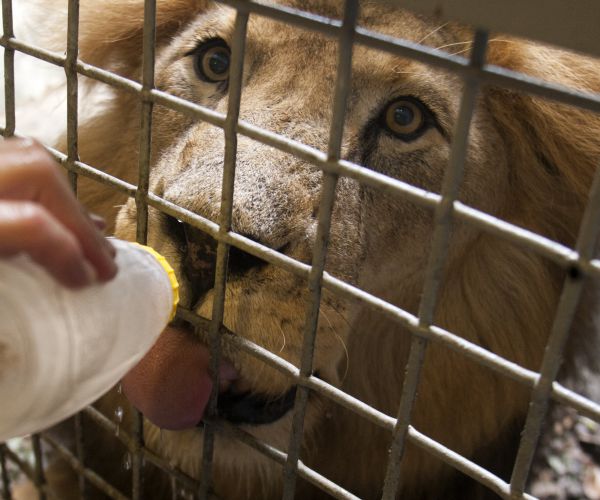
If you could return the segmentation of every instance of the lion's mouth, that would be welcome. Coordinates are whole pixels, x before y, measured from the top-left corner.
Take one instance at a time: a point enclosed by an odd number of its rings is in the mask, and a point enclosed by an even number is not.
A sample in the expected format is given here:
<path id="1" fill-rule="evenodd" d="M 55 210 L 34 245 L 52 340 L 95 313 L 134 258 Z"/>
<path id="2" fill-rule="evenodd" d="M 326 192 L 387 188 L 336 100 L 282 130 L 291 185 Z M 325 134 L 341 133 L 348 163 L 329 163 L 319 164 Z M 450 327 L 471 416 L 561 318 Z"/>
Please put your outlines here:
<path id="1" fill-rule="evenodd" d="M 170 326 L 162 334 L 149 353 L 122 380 L 123 391 L 132 404 L 143 413 L 146 418 L 159 427 L 170 430 L 183 430 L 199 426 L 205 415 L 213 385 L 212 377 L 209 372 L 209 351 L 205 345 L 184 329 Z M 273 423 L 285 416 L 293 407 L 295 398 L 296 388 L 292 388 L 282 395 L 274 396 L 240 389 L 240 375 L 230 362 L 222 358 L 219 370 L 219 378 L 218 417 L 237 425 L 265 425 Z"/>
<path id="2" fill-rule="evenodd" d="M 219 417 L 237 425 L 264 425 L 273 423 L 284 417 L 293 407 L 296 393 L 295 385 L 284 394 L 274 398 L 263 394 L 250 392 L 237 393 L 233 390 L 229 390 L 219 395 L 217 408 Z"/>

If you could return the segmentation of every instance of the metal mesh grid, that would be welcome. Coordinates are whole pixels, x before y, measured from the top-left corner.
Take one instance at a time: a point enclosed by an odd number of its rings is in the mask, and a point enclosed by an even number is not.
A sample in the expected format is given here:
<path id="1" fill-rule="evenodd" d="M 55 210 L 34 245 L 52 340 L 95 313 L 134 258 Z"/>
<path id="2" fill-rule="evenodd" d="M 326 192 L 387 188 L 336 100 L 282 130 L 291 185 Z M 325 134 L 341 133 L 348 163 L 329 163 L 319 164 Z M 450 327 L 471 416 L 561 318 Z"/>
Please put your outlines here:
<path id="1" fill-rule="evenodd" d="M 357 27 L 358 0 L 346 0 L 344 21 L 328 19 L 293 9 L 246 0 L 218 0 L 237 9 L 230 78 L 228 112 L 224 115 L 154 88 L 154 70 L 156 27 L 156 0 L 145 0 L 143 78 L 140 84 L 78 60 L 79 0 L 69 0 L 67 53 L 63 56 L 15 39 L 12 24 L 12 0 L 2 0 L 4 30 L 0 43 L 5 50 L 6 125 L 1 129 L 5 138 L 15 135 L 14 52 L 18 51 L 65 68 L 68 100 L 67 154 L 48 148 L 68 172 L 74 190 L 80 174 L 135 198 L 137 209 L 137 240 L 146 242 L 149 205 L 210 234 L 218 243 L 213 316 L 210 322 L 180 307 L 179 317 L 210 332 L 212 377 L 217 378 L 221 343 L 230 343 L 284 373 L 298 385 L 289 450 L 287 454 L 216 418 L 216 389 L 211 397 L 204 441 L 201 484 L 144 447 L 142 420 L 138 413 L 134 435 L 127 434 L 93 407 L 82 412 L 125 444 L 132 458 L 133 498 L 141 498 L 142 460 L 150 462 L 202 498 L 211 498 L 211 471 L 215 431 L 225 433 L 260 451 L 284 467 L 284 499 L 293 499 L 297 475 L 337 498 L 357 498 L 298 460 L 308 392 L 320 393 L 394 434 L 382 498 L 395 498 L 400 479 L 400 461 L 407 440 L 506 498 L 534 498 L 523 491 L 550 399 L 572 406 L 582 414 L 600 421 L 600 405 L 568 389 L 555 381 L 571 321 L 582 289 L 584 276 L 600 277 L 600 260 L 594 259 L 593 250 L 600 228 L 600 174 L 596 175 L 575 250 L 457 202 L 476 93 L 481 85 L 506 87 L 600 113 L 600 96 L 577 91 L 486 64 L 487 32 L 477 31 L 470 60 Z M 351 78 L 351 60 L 354 43 L 425 62 L 456 73 L 464 79 L 465 85 L 450 160 L 440 195 L 431 193 L 345 160 L 340 155 L 346 101 Z M 431 323 L 453 219 L 463 222 L 546 257 L 568 270 L 540 374 L 524 368 Z M 435 231 L 418 317 L 328 274 L 324 268 L 336 186 L 341 175 L 435 211 Z M 534 390 L 512 477 L 509 483 L 419 432 L 411 424 L 411 412 L 428 343 L 436 342 Z M 265 16 L 338 38 L 340 46 L 333 116 L 327 153 L 239 120 L 246 27 L 250 15 Z M 398 417 L 384 414 L 311 374 L 321 292 L 324 288 L 340 296 L 360 300 L 408 329 L 413 337 Z M 302 159 L 324 171 L 317 235 L 311 265 L 306 265 L 231 231 L 233 196 L 238 133 Z M 230 244 L 307 280 L 311 295 L 306 314 L 302 360 L 299 369 L 265 349 L 227 331 L 222 325 L 229 248 Z M 153 107 L 157 104 L 224 129 L 226 138 L 221 216 L 217 225 L 148 191 Z M 78 78 L 80 74 L 139 96 L 142 104 L 139 175 L 137 187 L 78 161 Z M 80 477 L 81 495 L 85 497 L 88 482 L 112 498 L 127 498 L 85 465 L 81 414 L 75 420 L 76 455 L 46 434 L 32 436 L 36 462 L 33 470 L 5 445 L 0 445 L 0 460 L 5 496 L 11 498 L 6 461 L 16 464 L 36 485 L 42 498 L 56 498 L 44 479 L 41 438 L 71 465 Z"/>

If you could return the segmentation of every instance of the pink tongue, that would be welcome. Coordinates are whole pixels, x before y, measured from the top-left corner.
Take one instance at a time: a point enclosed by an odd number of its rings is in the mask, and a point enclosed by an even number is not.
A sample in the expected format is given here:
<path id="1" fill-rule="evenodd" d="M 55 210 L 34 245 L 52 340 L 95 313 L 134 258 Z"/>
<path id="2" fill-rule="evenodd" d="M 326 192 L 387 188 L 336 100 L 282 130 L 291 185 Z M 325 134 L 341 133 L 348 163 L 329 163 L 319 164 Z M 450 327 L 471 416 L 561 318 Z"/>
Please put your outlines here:
<path id="1" fill-rule="evenodd" d="M 213 385 L 209 373 L 209 353 L 206 347 L 186 332 L 173 327 L 167 327 L 152 348 L 138 364 L 121 380 L 124 393 L 133 405 L 158 427 L 170 430 L 179 430 L 195 427 L 203 417 Z M 226 384 L 237 377 L 234 369 L 228 362 L 222 362 L 220 369 L 220 379 Z"/>

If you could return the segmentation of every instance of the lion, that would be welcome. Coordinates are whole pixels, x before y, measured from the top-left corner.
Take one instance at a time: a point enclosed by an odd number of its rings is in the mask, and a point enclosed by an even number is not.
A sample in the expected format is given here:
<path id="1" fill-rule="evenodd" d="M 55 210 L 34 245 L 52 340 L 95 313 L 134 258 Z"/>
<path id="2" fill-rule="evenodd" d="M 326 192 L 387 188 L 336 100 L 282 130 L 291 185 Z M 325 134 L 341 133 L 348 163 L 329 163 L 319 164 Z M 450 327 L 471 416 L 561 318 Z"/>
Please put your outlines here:
<path id="1" fill-rule="evenodd" d="M 573 248 L 600 152 L 600 120 L 595 114 L 507 89 L 484 85 L 478 92 L 459 198 L 460 202 Z M 342 144 L 342 158 L 435 194 L 441 192 L 464 85 L 459 75 L 357 44 L 353 54 L 351 87 Z M 528 369 L 539 371 L 566 271 L 545 257 L 455 219 L 433 323 Z M 434 223 L 434 212 L 395 195 L 342 176 L 338 180 L 325 271 L 412 314 L 418 313 Z M 527 411 L 531 390 L 432 340 L 427 348 L 411 422 L 415 429 L 507 479 Z M 338 40 L 253 14 L 248 22 L 240 119 L 326 152 L 337 66 Z M 301 262 L 311 264 L 316 235 L 323 173 L 307 161 L 239 135 L 231 230 Z M 404 327 L 361 301 L 344 299 L 324 289 L 319 316 L 313 374 L 390 416 L 398 410 L 412 334 Z M 156 88 L 226 114 L 235 9 L 205 0 L 157 0 Z M 145 445 L 191 476 L 201 478 L 204 406 L 190 410 L 184 390 L 167 380 L 173 372 L 199 394 L 191 365 L 207 353 L 190 328 L 179 322 L 168 328 L 149 362 L 130 378 L 125 393 L 145 414 Z M 309 293 L 306 280 L 232 247 L 223 317 L 224 327 L 299 366 Z M 150 191 L 170 203 L 219 223 L 225 141 L 222 129 L 157 105 L 153 111 Z M 311 391 L 308 401 L 301 451 L 301 461 L 362 499 L 381 496 L 392 433 Z M 290 378 L 224 342 L 221 418 L 285 453 L 288 449 L 295 385 Z M 141 81 L 143 6 L 142 0 L 81 1 L 80 59 Z M 140 97 L 117 90 L 80 123 L 80 159 L 128 182 L 136 183 L 140 134 Z M 211 318 L 216 241 L 200 230 L 153 207 L 149 208 L 148 243 L 168 258 L 180 279 L 182 307 Z M 584 91 L 600 92 L 600 65 L 589 57 L 509 37 L 492 35 L 486 62 Z M 223 433 L 217 433 L 214 450 L 213 491 L 223 499 L 268 499 L 281 497 L 282 466 Z M 469 55 L 473 30 L 372 2 L 361 2 L 359 25 L 448 52 Z M 494 495 L 409 442 L 403 458 L 399 499 L 482 498 Z M 136 240 L 136 201 L 82 178 L 79 193 L 85 205 L 114 221 L 117 237 Z M 586 321 L 590 311 L 581 306 L 563 376 L 568 377 L 586 353 L 576 345 L 596 339 Z M 284 0 L 282 4 L 341 20 L 344 2 L 336 0 Z M 305 499 L 328 497 L 307 482 L 298 478 L 295 497 Z M 103 407 L 111 409 L 125 400 L 114 393 Z M 89 100 L 102 84 L 89 82 Z"/>

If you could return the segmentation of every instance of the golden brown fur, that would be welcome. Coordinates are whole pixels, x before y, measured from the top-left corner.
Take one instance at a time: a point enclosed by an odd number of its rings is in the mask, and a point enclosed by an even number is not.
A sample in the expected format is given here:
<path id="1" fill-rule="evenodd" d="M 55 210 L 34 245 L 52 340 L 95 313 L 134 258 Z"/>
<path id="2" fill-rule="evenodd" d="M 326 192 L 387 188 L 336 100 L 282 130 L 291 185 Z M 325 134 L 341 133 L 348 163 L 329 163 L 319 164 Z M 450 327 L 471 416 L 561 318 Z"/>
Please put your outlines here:
<path id="1" fill-rule="evenodd" d="M 600 120 L 592 114 L 507 90 L 487 87 L 481 90 L 473 122 L 461 201 L 572 247 L 600 151 Z M 529 369 L 538 370 L 565 273 L 543 257 L 456 222 L 434 323 Z M 432 108 L 446 135 L 451 137 L 461 95 L 461 81 L 454 75 L 358 46 L 354 54 L 353 85 L 343 146 L 343 157 L 438 193 L 450 150 L 448 137 L 434 129 L 408 144 L 384 134 L 372 138 L 367 125 L 389 98 L 405 95 L 418 97 Z M 417 313 L 432 232 L 432 213 L 395 197 L 341 178 L 338 188 L 327 271 L 413 313 Z M 336 59 L 336 41 L 254 16 L 250 20 L 241 119 L 326 150 Z M 413 420 L 414 427 L 460 453 L 489 465 L 484 450 L 506 448 L 510 469 L 514 432 L 520 430 L 527 407 L 528 390 L 433 342 L 428 347 Z M 302 261 L 310 262 L 322 174 L 304 162 L 240 136 L 233 221 L 234 229 Z M 397 411 L 410 341 L 410 333 L 379 312 L 324 294 L 314 367 L 321 377 L 391 416 Z M 151 189 L 162 197 L 217 222 L 224 141 L 222 131 L 157 106 L 155 114 Z M 347 411 L 314 395 L 309 403 L 303 461 L 362 498 L 379 497 L 391 435 Z M 224 323 L 233 331 L 298 364 L 306 301 L 305 283 L 269 265 L 233 281 L 228 288 Z M 231 37 L 234 12 L 201 0 L 158 0 L 157 87 L 225 113 L 226 95 L 195 79 L 186 53 L 203 37 Z M 142 0 L 82 1 L 81 58 L 137 79 L 141 73 Z M 137 97 L 115 92 L 112 102 L 104 103 L 95 118 L 81 125 L 82 160 L 134 183 L 138 161 L 139 109 Z M 600 66 L 592 59 L 504 37 L 491 41 L 488 62 L 580 89 L 600 92 Z M 237 442 L 219 436 L 216 443 L 215 489 L 224 499 L 277 498 L 281 487 L 281 468 Z M 360 23 L 372 29 L 459 53 L 469 48 L 470 30 L 439 23 L 365 2 Z M 402 498 L 450 498 L 451 493 L 439 493 L 455 480 L 449 467 L 410 446 L 404 461 Z M 192 475 L 199 476 L 202 431 L 162 432 L 147 424 L 147 444 Z M 291 381 L 244 354 L 227 352 L 240 372 L 245 388 L 275 396 L 288 390 Z M 181 270 L 182 255 L 164 216 L 151 209 L 149 241 Z M 82 187 L 83 199 L 94 209 L 112 217 L 125 200 L 90 182 Z M 290 415 L 274 424 L 245 429 L 285 451 Z M 135 238 L 135 206 L 131 200 L 119 211 L 117 235 Z M 191 303 L 190 285 L 182 275 L 184 304 L 210 318 L 212 291 L 197 304 Z M 339 2 L 294 2 L 318 13 L 340 17 Z M 301 488 L 298 498 L 316 498 L 316 491 Z"/>

